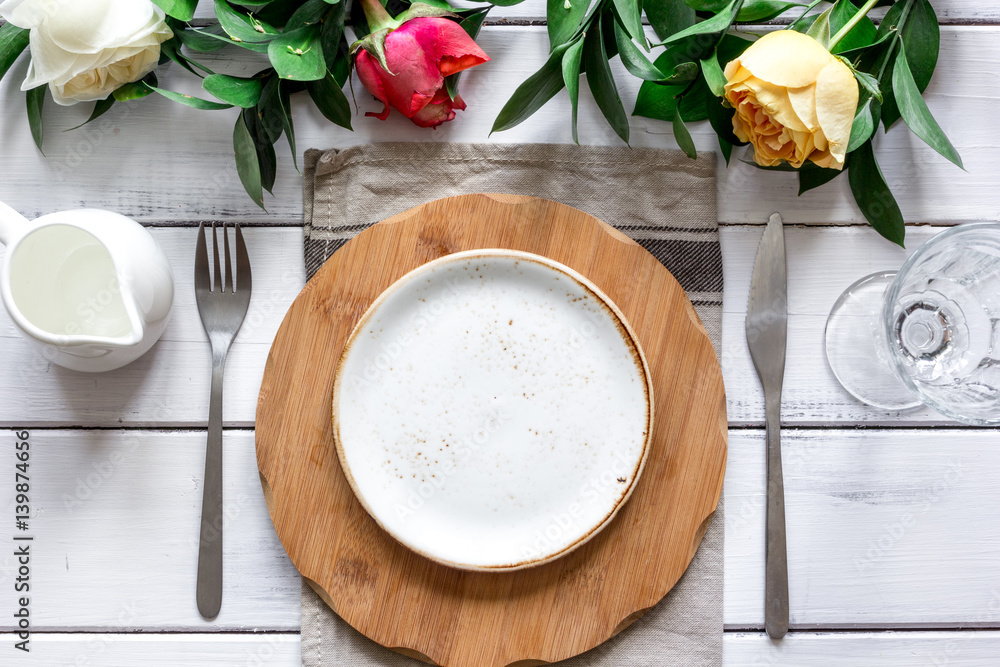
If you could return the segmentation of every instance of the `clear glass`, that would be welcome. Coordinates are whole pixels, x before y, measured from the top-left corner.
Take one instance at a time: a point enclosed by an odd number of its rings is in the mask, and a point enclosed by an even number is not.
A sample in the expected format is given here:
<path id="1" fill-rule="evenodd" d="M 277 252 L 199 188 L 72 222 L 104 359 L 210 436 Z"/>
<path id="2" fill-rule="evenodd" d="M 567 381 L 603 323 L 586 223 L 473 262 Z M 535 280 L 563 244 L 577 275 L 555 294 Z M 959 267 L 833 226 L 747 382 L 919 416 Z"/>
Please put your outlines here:
<path id="1" fill-rule="evenodd" d="M 957 226 L 936 236 L 915 252 L 897 273 L 873 274 L 853 284 L 835 304 L 828 319 L 825 342 L 828 361 L 836 377 L 850 393 L 864 402 L 886 409 L 905 409 L 922 403 L 955 420 L 976 425 L 1000 425 L 1000 223 L 973 223 Z"/>

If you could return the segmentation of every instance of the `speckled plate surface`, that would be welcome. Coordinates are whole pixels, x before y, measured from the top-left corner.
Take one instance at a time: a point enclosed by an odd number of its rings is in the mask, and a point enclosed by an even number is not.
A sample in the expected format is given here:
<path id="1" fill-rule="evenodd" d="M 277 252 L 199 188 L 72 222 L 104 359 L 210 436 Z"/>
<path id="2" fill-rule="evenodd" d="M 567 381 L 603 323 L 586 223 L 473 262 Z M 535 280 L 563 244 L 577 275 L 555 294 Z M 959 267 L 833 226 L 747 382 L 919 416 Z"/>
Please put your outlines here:
<path id="1" fill-rule="evenodd" d="M 648 451 L 653 416 L 650 374 L 635 335 L 616 306 L 585 278 L 569 268 L 541 256 L 511 250 L 476 250 L 452 254 L 424 265 L 398 280 L 373 303 L 353 331 L 338 365 L 333 396 L 333 436 L 344 473 L 360 502 L 383 529 L 409 548 L 440 563 L 470 570 L 514 570 L 544 563 L 569 552 L 589 540 L 613 519 L 636 485 Z"/>

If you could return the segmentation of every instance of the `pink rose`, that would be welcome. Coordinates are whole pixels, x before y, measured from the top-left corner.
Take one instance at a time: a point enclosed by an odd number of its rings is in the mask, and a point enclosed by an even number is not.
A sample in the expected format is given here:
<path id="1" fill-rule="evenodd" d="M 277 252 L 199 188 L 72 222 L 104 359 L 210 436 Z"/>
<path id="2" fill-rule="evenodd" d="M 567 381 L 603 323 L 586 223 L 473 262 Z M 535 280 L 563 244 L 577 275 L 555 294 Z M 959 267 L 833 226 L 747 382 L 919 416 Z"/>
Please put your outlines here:
<path id="1" fill-rule="evenodd" d="M 385 62 L 388 72 L 366 48 L 358 48 L 355 58 L 355 65 L 360 81 L 385 106 L 381 112 L 365 114 L 385 120 L 393 107 L 420 127 L 434 127 L 455 118 L 455 109 L 463 110 L 467 107 L 458 94 L 452 100 L 445 88 L 443 78 L 491 60 L 457 22 L 438 17 L 418 17 L 405 20 L 396 28 L 390 28 L 384 39 Z M 379 17 L 369 17 L 374 36 Z M 378 3 L 364 2 L 367 14 L 370 4 Z"/>

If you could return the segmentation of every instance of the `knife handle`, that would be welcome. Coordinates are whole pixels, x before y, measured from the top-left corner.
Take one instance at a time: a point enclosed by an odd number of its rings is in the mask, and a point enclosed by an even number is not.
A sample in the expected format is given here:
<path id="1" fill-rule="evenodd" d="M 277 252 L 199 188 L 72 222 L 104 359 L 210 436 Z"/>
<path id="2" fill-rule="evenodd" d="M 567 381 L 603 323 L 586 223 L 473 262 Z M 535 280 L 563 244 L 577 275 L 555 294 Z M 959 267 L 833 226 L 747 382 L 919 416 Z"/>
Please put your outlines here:
<path id="1" fill-rule="evenodd" d="M 789 621 L 789 612 L 784 498 L 781 456 L 780 423 L 780 396 L 775 398 L 766 396 L 767 499 L 766 522 L 765 593 L 765 628 L 771 639 L 780 639 L 787 633 Z"/>

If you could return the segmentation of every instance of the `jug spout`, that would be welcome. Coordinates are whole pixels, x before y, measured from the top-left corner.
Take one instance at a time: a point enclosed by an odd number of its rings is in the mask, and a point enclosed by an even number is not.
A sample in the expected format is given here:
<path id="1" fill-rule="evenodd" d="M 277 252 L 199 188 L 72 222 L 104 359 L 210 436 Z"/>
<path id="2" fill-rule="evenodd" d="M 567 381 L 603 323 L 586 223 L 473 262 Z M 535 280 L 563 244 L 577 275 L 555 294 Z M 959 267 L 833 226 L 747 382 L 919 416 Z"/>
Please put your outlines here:
<path id="1" fill-rule="evenodd" d="M 7 246 L 14 239 L 26 232 L 31 223 L 23 216 L 15 210 L 2 202 L 0 202 L 0 244 Z"/>

